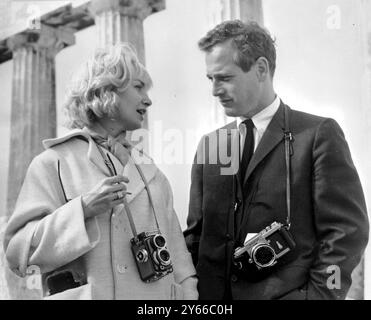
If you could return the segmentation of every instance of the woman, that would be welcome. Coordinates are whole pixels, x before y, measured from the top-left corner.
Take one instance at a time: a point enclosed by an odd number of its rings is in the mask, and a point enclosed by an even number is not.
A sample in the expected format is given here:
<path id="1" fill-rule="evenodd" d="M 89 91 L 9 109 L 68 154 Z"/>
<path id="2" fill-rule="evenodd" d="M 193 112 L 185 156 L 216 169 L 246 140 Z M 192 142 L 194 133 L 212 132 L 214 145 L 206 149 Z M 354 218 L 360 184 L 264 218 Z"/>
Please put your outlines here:
<path id="1" fill-rule="evenodd" d="M 126 131 L 140 128 L 147 109 L 151 104 L 147 92 L 151 84 L 150 76 L 140 63 L 131 47 L 126 43 L 97 52 L 85 66 L 72 86 L 65 107 L 70 120 L 69 127 L 73 130 L 63 137 L 44 141 L 45 151 L 36 157 L 30 165 L 13 214 L 7 227 L 4 246 L 8 262 L 12 270 L 25 277 L 27 266 L 36 265 L 41 269 L 44 296 L 51 299 L 197 299 L 195 271 L 185 244 L 178 220 L 173 208 L 171 188 L 166 178 L 149 157 L 139 151 L 126 140 Z M 145 231 L 149 239 L 137 237 L 131 242 L 134 236 Z M 133 158 L 134 152 L 141 155 L 141 164 Z M 162 238 L 159 233 L 168 240 L 165 245 Z M 153 243 L 160 244 L 158 249 Z"/>

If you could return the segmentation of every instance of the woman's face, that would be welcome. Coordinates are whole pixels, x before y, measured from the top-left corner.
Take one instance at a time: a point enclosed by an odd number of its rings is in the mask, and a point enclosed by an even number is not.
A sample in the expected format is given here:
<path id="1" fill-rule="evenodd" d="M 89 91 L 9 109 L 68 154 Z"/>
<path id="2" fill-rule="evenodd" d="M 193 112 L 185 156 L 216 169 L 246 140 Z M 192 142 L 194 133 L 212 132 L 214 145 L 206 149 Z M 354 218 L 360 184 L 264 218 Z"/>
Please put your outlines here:
<path id="1" fill-rule="evenodd" d="M 148 96 L 148 89 L 145 85 L 144 80 L 139 78 L 140 77 L 135 77 L 131 82 L 127 89 L 123 92 L 117 92 L 120 99 L 119 105 L 117 111 L 116 120 L 118 124 L 122 125 L 122 130 L 135 130 L 140 128 L 143 121 L 146 110 L 152 103 Z"/>

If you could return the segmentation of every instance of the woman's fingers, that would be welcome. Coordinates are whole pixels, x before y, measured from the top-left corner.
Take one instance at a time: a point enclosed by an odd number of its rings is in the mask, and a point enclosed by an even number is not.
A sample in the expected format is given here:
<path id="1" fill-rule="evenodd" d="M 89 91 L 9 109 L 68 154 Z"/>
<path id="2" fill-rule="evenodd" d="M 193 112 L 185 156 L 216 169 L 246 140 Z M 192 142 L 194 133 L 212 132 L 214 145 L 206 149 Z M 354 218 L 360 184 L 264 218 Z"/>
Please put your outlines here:
<path id="1" fill-rule="evenodd" d="M 119 200 L 123 200 L 123 199 L 127 194 L 131 194 L 130 192 L 122 191 L 118 191 L 114 192 L 108 195 L 108 199 L 111 201 Z"/>
<path id="2" fill-rule="evenodd" d="M 107 178 L 104 180 L 104 184 L 113 185 L 111 184 L 120 183 L 128 183 L 129 181 L 128 177 L 120 175 L 118 175 L 111 177 Z"/>
<path id="3" fill-rule="evenodd" d="M 121 183 L 122 184 L 116 184 L 112 186 L 108 187 L 106 188 L 108 189 L 106 189 L 108 193 L 110 193 L 118 191 L 127 191 L 127 186 Z"/>
<path id="4" fill-rule="evenodd" d="M 126 184 L 129 180 L 127 177 L 123 176 L 116 176 L 104 179 L 102 185 L 99 189 L 101 189 L 97 192 L 102 193 L 102 195 L 106 195 L 113 192 L 120 191 L 126 191 L 126 187 L 125 182 Z"/>
<path id="5" fill-rule="evenodd" d="M 90 217 L 95 216 L 108 210 L 118 205 L 118 204 L 122 204 L 125 197 L 128 194 L 126 185 L 124 184 L 129 182 L 129 180 L 126 176 L 119 175 L 110 177 L 103 180 L 92 190 L 88 194 L 83 195 L 82 200 L 84 211 L 85 217 Z"/>
<path id="6" fill-rule="evenodd" d="M 123 199 L 125 198 L 119 198 L 121 199 L 112 200 L 111 203 L 111 208 L 112 208 L 118 205 L 123 204 Z"/>
<path id="7" fill-rule="evenodd" d="M 127 190 L 127 189 L 126 185 L 122 184 L 116 184 L 112 186 L 106 186 L 102 187 L 101 191 L 100 192 L 101 196 L 105 197 L 105 196 L 118 192 L 126 192 Z"/>

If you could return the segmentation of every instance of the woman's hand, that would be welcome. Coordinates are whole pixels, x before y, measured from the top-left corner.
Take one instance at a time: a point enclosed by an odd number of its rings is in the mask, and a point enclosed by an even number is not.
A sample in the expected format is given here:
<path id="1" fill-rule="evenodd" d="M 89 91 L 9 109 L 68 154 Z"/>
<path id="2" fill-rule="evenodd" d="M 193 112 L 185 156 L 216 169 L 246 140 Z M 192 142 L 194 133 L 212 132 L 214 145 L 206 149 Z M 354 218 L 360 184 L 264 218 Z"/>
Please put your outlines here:
<path id="1" fill-rule="evenodd" d="M 82 196 L 82 203 L 84 214 L 85 219 L 89 218 L 94 217 L 100 214 L 105 213 L 113 208 L 119 204 L 122 204 L 125 197 L 128 192 L 127 191 L 125 183 L 129 183 L 129 179 L 127 177 L 118 175 L 113 177 L 105 178 L 99 183 L 89 192 L 83 195 Z"/>

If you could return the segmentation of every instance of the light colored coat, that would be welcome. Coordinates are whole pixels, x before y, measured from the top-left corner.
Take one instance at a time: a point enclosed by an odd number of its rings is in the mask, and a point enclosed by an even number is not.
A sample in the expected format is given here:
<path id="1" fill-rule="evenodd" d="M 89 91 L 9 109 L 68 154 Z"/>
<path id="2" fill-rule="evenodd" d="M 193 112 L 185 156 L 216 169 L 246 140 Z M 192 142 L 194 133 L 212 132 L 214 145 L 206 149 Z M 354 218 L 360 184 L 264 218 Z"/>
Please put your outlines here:
<path id="1" fill-rule="evenodd" d="M 25 276 L 27 266 L 37 265 L 43 275 L 58 268 L 79 269 L 82 265 L 87 278 L 87 284 L 48 297 L 55 299 L 198 299 L 195 270 L 184 240 L 177 216 L 173 208 L 173 200 L 171 188 L 165 176 L 148 157 L 149 164 L 139 164 L 149 184 L 161 232 L 167 239 L 167 246 L 170 252 L 174 272 L 155 282 L 148 284 L 141 281 L 137 269 L 130 247 L 130 239 L 133 237 L 124 206 L 120 205 L 110 212 L 103 213 L 85 221 L 81 201 L 81 195 L 89 191 L 99 182 L 110 175 L 102 157 L 96 145 L 88 135 L 80 130 L 74 130 L 63 137 L 44 141 L 44 145 L 47 149 L 33 160 L 29 168 L 17 202 L 15 211 L 8 224 L 4 240 L 4 247 L 10 268 L 21 276 Z M 123 174 L 130 179 L 126 189 L 133 194 L 126 196 L 138 233 L 157 229 L 146 189 L 132 158 L 124 168 L 115 156 L 109 153 L 118 174 Z M 65 201 L 57 169 L 59 160 L 61 178 L 68 202 Z M 76 137 L 83 136 L 88 142 Z"/>

